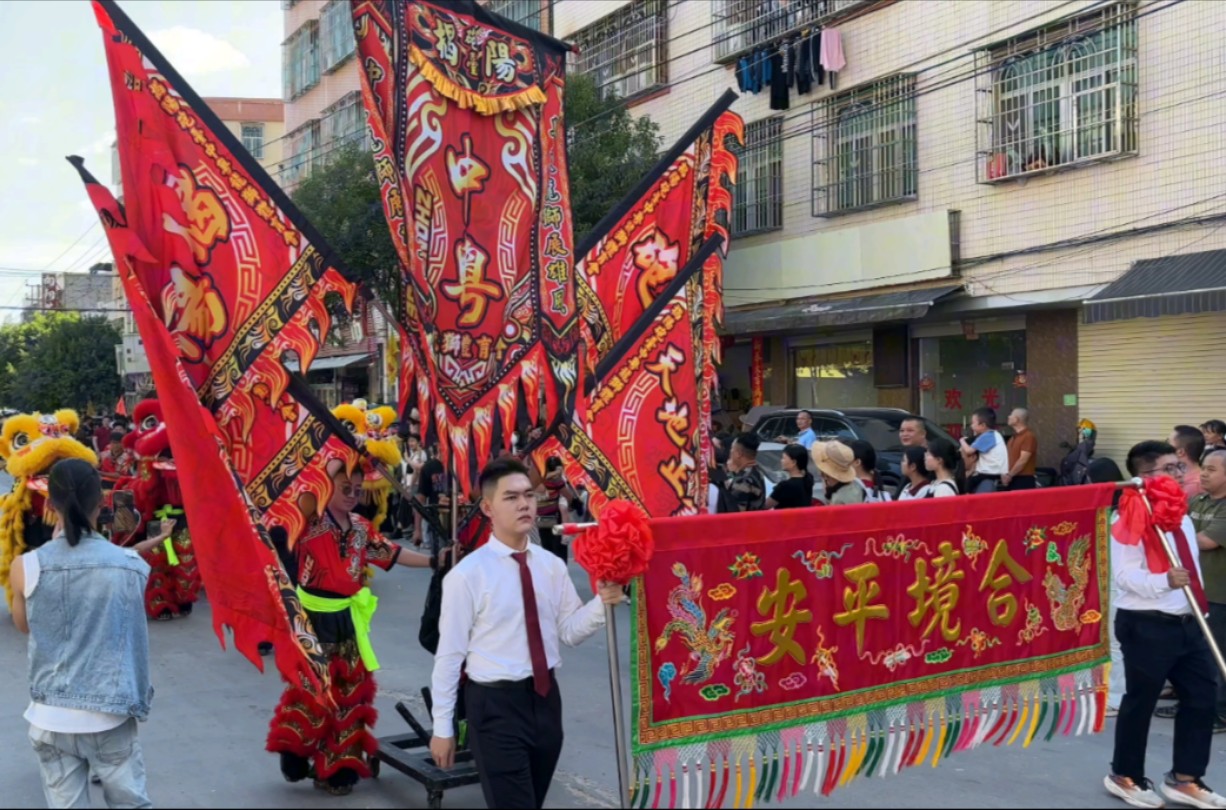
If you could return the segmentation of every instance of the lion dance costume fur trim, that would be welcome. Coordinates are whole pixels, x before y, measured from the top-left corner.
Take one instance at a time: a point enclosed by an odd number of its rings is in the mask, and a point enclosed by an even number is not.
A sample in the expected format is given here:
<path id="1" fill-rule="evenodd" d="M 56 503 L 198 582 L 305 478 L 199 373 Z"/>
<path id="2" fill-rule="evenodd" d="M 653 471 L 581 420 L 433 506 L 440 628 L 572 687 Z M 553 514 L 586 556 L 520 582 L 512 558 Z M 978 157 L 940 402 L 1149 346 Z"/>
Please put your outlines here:
<path id="1" fill-rule="evenodd" d="M 120 480 L 115 488 L 132 490 L 136 508 L 147 531 L 149 522 L 155 519 L 173 519 L 177 521 L 176 529 L 169 540 L 142 554 L 151 567 L 146 593 L 146 613 L 151 618 L 164 620 L 191 614 L 194 603 L 198 600 L 202 582 L 188 526 L 177 474 L 170 451 L 169 439 L 160 404 L 157 400 L 143 400 L 134 409 L 135 430 L 124 441 L 137 456 L 137 472 L 133 478 Z"/>
<path id="2" fill-rule="evenodd" d="M 4 459 L 6 470 L 14 479 L 12 491 L 0 497 L 0 579 L 4 584 L 10 606 L 12 598 L 9 575 L 12 564 L 20 555 L 41 545 L 51 538 L 55 517 L 46 499 L 46 477 L 53 465 L 60 460 L 71 458 L 83 459 L 96 466 L 99 462 L 95 453 L 76 439 L 75 434 L 79 427 L 79 417 L 75 411 L 65 409 L 52 414 L 18 414 L 6 419 L 0 432 L 0 456 Z"/>

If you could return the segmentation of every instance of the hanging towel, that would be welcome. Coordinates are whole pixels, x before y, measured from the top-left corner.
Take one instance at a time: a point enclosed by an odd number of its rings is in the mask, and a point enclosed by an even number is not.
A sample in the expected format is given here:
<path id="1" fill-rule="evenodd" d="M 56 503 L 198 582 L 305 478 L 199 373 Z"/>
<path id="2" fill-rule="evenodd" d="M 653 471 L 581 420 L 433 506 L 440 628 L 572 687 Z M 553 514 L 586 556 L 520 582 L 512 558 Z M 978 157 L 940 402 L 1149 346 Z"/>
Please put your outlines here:
<path id="1" fill-rule="evenodd" d="M 827 28 L 822 31 L 820 49 L 820 62 L 826 71 L 833 72 L 841 71 L 845 67 L 846 63 L 840 32 L 836 29 Z"/>

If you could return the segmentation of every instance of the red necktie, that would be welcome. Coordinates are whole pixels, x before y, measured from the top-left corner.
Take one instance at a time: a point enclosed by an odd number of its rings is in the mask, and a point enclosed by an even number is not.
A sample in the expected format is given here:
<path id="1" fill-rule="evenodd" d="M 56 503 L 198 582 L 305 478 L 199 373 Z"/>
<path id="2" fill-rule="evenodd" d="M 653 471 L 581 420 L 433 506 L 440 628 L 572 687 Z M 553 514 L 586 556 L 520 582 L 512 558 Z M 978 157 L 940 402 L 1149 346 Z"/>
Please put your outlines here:
<path id="1" fill-rule="evenodd" d="M 1177 528 L 1172 534 L 1182 567 L 1188 571 L 1190 576 L 1190 587 L 1202 616 L 1209 612 L 1209 606 L 1195 562 L 1192 556 L 1188 540 L 1181 528 Z"/>
<path id="2" fill-rule="evenodd" d="M 547 658 L 545 653 L 533 583 L 531 573 L 527 563 L 527 551 L 511 553 L 513 557 L 519 565 L 522 594 L 524 603 L 524 613 L 527 630 L 529 649 L 533 672 L 534 690 L 542 697 L 547 696 L 551 686 Z"/>

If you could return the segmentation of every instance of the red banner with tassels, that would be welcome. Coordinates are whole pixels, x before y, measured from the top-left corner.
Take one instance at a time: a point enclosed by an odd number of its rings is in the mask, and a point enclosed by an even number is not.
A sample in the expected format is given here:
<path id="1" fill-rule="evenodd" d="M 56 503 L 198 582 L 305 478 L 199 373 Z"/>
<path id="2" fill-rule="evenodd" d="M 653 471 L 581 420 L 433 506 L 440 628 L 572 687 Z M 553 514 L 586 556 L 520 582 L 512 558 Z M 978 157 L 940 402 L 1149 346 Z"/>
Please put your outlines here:
<path id="1" fill-rule="evenodd" d="M 438 435 L 445 462 L 453 454 L 461 485 L 467 489 L 497 443 L 507 447 L 523 406 L 530 420 L 554 421 L 577 380 L 577 312 L 562 99 L 566 44 L 501 18 L 468 0 L 443 3 L 353 0 L 353 15 L 367 112 L 385 212 L 405 275 L 406 299 L 395 304 L 402 335 L 401 412 L 416 406 Z"/>
<path id="2" fill-rule="evenodd" d="M 324 661 L 266 531 L 285 527 L 291 546 L 305 525 L 301 497 L 325 505 L 331 495 L 325 464 L 334 457 L 355 463 L 353 453 L 287 393 L 289 378 L 283 361 L 295 359 L 305 373 L 331 328 L 333 311 L 352 311 L 357 288 L 338 273 L 324 245 L 282 191 L 126 15 L 111 0 L 93 4 L 104 38 L 115 108 L 118 146 L 126 204 L 124 208 L 75 161 L 108 233 L 128 298 L 144 342 L 169 432 L 194 543 L 219 636 L 224 625 L 233 628 L 236 646 L 261 668 L 257 644 L 272 640 L 281 672 L 293 682 L 313 689 L 327 677 Z"/>
<path id="3" fill-rule="evenodd" d="M 636 581 L 632 651 L 635 801 L 671 806 L 716 807 L 790 797 L 802 789 L 828 792 L 858 776 L 882 775 L 990 742 L 997 744 L 1100 730 L 1104 714 L 1109 642 L 1107 620 L 1109 581 L 1108 514 L 1115 486 L 1109 484 L 950 499 L 651 520 L 655 553 L 645 575 Z"/>

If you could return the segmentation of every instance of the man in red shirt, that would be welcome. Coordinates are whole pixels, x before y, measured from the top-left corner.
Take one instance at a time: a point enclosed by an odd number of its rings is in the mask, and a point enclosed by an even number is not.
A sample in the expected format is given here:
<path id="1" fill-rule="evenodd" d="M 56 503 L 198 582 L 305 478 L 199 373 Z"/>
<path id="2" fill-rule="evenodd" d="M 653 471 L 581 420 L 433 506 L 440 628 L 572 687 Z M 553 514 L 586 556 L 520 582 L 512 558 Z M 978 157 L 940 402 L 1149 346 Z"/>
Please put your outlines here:
<path id="1" fill-rule="evenodd" d="M 99 456 L 103 455 L 109 441 L 112 427 L 111 419 L 105 417 L 99 419 L 94 430 L 93 439 L 93 448 Z"/>
<path id="2" fill-rule="evenodd" d="M 134 455 L 123 446 L 123 433 L 113 430 L 110 434 L 110 442 L 109 449 L 104 453 L 100 455 L 100 470 L 105 484 L 113 485 L 115 481 L 134 474 L 136 460 Z"/>

